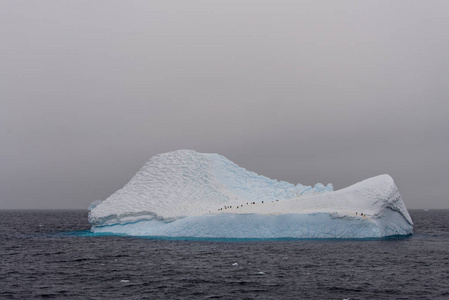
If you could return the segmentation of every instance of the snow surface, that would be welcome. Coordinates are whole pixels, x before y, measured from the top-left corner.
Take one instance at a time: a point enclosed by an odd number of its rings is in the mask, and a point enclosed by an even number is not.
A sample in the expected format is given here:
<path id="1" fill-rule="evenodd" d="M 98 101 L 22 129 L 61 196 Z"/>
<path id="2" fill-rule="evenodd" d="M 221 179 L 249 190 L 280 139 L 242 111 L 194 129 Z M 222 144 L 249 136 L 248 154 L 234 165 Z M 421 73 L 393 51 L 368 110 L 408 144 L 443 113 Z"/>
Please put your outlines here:
<path id="1" fill-rule="evenodd" d="M 413 223 L 392 178 L 386 174 L 368 179 L 341 190 L 333 192 L 332 184 L 325 186 L 319 183 L 313 187 L 274 180 L 243 169 L 219 154 L 204 154 L 189 150 L 179 150 L 152 157 L 131 180 L 128 184 L 101 203 L 97 201 L 90 206 L 89 220 L 92 225 L 92 231 L 144 236 L 200 237 L 233 238 L 365 238 L 412 234 Z"/>

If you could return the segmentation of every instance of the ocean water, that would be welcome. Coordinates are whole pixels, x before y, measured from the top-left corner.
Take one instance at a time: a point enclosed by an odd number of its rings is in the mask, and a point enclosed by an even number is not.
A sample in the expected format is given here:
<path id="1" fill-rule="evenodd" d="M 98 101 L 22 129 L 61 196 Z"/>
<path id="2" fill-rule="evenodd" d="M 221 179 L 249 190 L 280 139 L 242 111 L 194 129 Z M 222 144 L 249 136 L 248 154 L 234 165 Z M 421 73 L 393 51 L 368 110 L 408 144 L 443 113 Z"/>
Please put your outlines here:
<path id="1" fill-rule="evenodd" d="M 410 210 L 415 225 L 413 235 L 408 237 L 367 240 L 217 240 L 156 239 L 90 234 L 86 211 L 0 211 L 0 299 L 58 298 L 79 299 L 349 299 L 449 299 L 449 210 Z"/>

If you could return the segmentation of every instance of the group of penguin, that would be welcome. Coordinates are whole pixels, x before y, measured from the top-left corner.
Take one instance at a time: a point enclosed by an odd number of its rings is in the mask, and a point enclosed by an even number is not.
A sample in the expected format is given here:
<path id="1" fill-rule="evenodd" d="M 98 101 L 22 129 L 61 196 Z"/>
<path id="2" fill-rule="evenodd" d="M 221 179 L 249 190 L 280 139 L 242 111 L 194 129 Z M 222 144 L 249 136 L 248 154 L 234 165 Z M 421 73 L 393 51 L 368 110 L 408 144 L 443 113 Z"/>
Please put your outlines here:
<path id="1" fill-rule="evenodd" d="M 223 208 L 219 208 L 218 211 L 222 211 L 224 209 L 230 209 L 233 207 L 231 206 L 224 206 Z M 255 203 L 257 202 L 247 202 L 246 205 L 252 204 L 253 205 L 257 204 Z M 239 209 L 237 208 L 242 207 L 245 205 L 243 204 L 240 205 L 235 208 Z M 265 201 L 261 201 L 262 205 L 264 202 Z M 277 202 L 280 200 L 274 200 Z M 272 202 L 274 202 L 273 200 Z"/>

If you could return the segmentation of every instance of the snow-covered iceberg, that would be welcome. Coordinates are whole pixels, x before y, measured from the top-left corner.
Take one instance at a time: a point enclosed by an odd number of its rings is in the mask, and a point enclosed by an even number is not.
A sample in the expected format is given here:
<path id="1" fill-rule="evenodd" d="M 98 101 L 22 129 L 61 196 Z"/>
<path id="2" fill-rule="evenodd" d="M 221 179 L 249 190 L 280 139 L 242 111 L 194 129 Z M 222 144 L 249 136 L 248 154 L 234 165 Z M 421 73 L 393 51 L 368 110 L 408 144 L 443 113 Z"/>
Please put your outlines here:
<path id="1" fill-rule="evenodd" d="M 131 180 L 129 183 L 102 202 L 96 201 L 90 206 L 89 219 L 93 232 L 103 232 L 141 236 L 191 237 L 218 238 L 361 238 L 382 237 L 396 235 L 408 235 L 412 233 L 413 223 L 393 180 L 389 175 L 382 175 L 368 179 L 334 192 L 331 183 L 326 186 L 319 183 L 313 187 L 274 180 L 243 169 L 221 155 L 200 153 L 190 150 L 180 150 L 153 156 Z"/>

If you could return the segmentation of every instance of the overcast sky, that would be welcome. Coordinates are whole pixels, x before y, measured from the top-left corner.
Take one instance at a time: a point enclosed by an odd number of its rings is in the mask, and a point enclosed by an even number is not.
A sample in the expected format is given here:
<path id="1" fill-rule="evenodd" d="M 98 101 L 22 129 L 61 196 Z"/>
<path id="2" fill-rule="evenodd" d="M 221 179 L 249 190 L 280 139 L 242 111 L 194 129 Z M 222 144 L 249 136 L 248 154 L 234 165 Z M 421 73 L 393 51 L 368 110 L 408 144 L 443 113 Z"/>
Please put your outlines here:
<path id="1" fill-rule="evenodd" d="M 87 208 L 92 201 L 106 198 L 129 181 L 145 162 L 155 154 L 181 149 L 220 153 L 244 168 L 269 177 L 301 184 L 332 183 L 337 190 L 369 177 L 387 173 L 393 177 L 408 208 L 449 208 L 449 194 L 447 187 L 449 174 L 449 1 L 244 1 L 167 1 L 0 1 L 0 209 Z"/>

